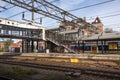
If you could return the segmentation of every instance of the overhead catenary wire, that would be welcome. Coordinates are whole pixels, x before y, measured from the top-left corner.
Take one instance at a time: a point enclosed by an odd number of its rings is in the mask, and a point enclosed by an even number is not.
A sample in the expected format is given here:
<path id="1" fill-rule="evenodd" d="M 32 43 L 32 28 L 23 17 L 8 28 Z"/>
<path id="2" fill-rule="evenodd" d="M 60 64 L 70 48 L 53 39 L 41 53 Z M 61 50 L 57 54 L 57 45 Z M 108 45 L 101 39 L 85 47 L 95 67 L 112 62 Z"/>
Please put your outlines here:
<path id="1" fill-rule="evenodd" d="M 120 26 L 120 23 L 114 23 L 112 24 L 108 24 L 103 26 Z"/>
<path id="2" fill-rule="evenodd" d="M 5 11 L 13 8 L 17 6 L 12 6 L 10 7 L 5 9 L 1 11 L 0 12 L 4 12 Z"/>
<path id="3" fill-rule="evenodd" d="M 118 14 L 114 14 L 106 16 L 99 17 L 102 18 L 106 18 L 115 16 L 119 16 L 120 14 L 119 12 Z"/>
<path id="4" fill-rule="evenodd" d="M 20 12 L 16 14 L 12 15 L 8 17 L 5 17 L 9 19 L 21 14 L 28 11 L 29 10 L 25 10 L 25 11 Z M 60 1 L 58 0 L 54 0 L 50 2 L 53 3 L 57 1 Z M 10 9 L 14 7 L 16 6 L 12 6 Z"/>
<path id="5" fill-rule="evenodd" d="M 116 1 L 114 0 L 108 0 L 103 2 L 102 2 L 90 5 L 78 8 L 69 10 L 67 11 L 70 12 L 77 11 L 78 10 L 87 8 L 95 6 L 100 5 L 111 2 Z M 38 18 L 37 18 L 35 19 L 40 19 Z M 45 18 L 44 16 L 43 18 Z"/>
<path id="6" fill-rule="evenodd" d="M 60 0 L 54 0 L 49 3 L 53 3 Z"/>
<path id="7" fill-rule="evenodd" d="M 0 8 L 7 9 L 3 6 L 0 6 Z"/>
<path id="8" fill-rule="evenodd" d="M 117 12 L 120 12 L 120 10 L 116 10 L 118 11 L 113 11 L 100 14 L 97 15 L 98 16 L 105 15 L 111 14 L 110 15 L 112 14 L 113 15 L 113 14 L 116 13 L 120 14 Z M 87 16 L 86 18 L 92 18 L 92 19 L 96 17 L 97 16 L 96 15 L 92 15 L 94 16 Z M 89 19 L 89 20 L 90 20 L 91 19 Z M 111 17 L 112 17 L 112 16 L 111 16 Z"/>
<path id="9" fill-rule="evenodd" d="M 69 10 L 71 13 L 71 11 L 75 11 L 80 9 L 89 8 L 90 7 L 99 5 L 103 4 L 114 1 L 116 0 L 109 0 L 107 1 L 106 1 L 94 4 L 86 6 L 80 8 Z M 28 11 L 23 11 L 21 12 L 20 12 L 11 16 L 7 17 L 7 18 L 11 18 L 18 15 L 23 14 L 21 13 L 26 12 Z M 120 14 L 115 14 L 117 15 L 113 15 L 103 16 L 99 18 L 104 18 L 116 16 L 120 15 Z M 52 1 L 50 2 L 52 3 L 60 0 L 54 0 Z M 37 18 L 34 20 L 39 19 L 41 18 Z M 44 18 L 46 17 L 41 17 Z"/>
<path id="10" fill-rule="evenodd" d="M 3 12 L 13 8 L 17 6 L 13 5 L 13 6 L 6 8 L 6 7 L 10 5 L 11 4 L 8 4 L 4 6 L 6 9 L 5 9 L 1 11 L 0 12 Z M 27 1 L 29 0 L 25 0 Z"/>
<path id="11" fill-rule="evenodd" d="M 94 4 L 82 7 L 70 10 L 67 11 L 71 12 L 76 11 L 78 10 L 87 8 L 99 5 L 111 2 L 116 1 L 114 0 L 110 0 L 106 1 Z"/>
<path id="12" fill-rule="evenodd" d="M 120 10 L 116 10 L 118 11 L 113 11 L 104 13 L 102 14 L 98 14 L 98 16 L 101 15 L 106 15 L 116 13 L 120 12 Z"/>
<path id="13" fill-rule="evenodd" d="M 94 4 L 86 6 L 80 8 L 69 10 L 68 9 L 69 12 L 76 11 L 77 10 L 86 8 L 99 5 L 103 4 L 114 1 L 116 0 L 109 0 L 107 1 L 106 1 Z M 24 12 L 28 12 L 26 11 L 22 11 L 22 12 L 15 14 L 9 17 L 6 18 L 11 18 L 18 15 L 23 13 Z M 50 2 L 52 3 L 60 0 L 54 0 L 52 1 Z M 13 7 L 9 7 L 12 8 L 16 6 L 11 6 Z M 34 19 L 37 20 L 39 18 Z M 44 18 L 43 16 L 42 18 Z"/>
<path id="14" fill-rule="evenodd" d="M 28 11 L 23 11 L 21 12 L 20 12 L 11 16 L 7 17 L 7 19 L 9 19 L 16 16 L 21 14 L 22 13 L 26 12 Z"/>
<path id="15" fill-rule="evenodd" d="M 120 16 L 120 13 L 116 14 L 114 14 L 103 16 L 99 16 L 99 18 L 107 18 L 111 17 Z M 92 17 L 92 16 L 86 20 L 92 20 L 96 18 L 94 17 Z"/>

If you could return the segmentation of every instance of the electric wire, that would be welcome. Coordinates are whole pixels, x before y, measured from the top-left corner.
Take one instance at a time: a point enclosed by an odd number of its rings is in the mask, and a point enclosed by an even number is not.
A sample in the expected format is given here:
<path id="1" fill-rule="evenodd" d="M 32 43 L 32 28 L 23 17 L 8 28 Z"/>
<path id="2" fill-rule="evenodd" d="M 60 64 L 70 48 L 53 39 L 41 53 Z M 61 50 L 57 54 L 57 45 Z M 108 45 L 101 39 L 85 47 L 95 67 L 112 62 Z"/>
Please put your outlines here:
<path id="1" fill-rule="evenodd" d="M 5 11 L 13 8 L 17 6 L 12 6 L 8 8 L 7 8 L 4 10 L 0 11 L 0 12 L 4 12 Z"/>
<path id="2" fill-rule="evenodd" d="M 116 1 L 114 0 L 110 0 L 106 1 L 94 4 L 82 7 L 70 10 L 67 11 L 70 12 L 77 11 L 78 10 L 87 8 L 99 5 L 111 2 Z"/>
<path id="3" fill-rule="evenodd" d="M 116 14 L 113 14 L 105 16 L 99 16 L 99 18 L 108 18 L 118 16 L 120 16 L 120 13 Z M 94 17 L 89 17 L 91 18 L 87 18 L 87 20 L 94 20 L 96 18 Z"/>
<path id="4" fill-rule="evenodd" d="M 28 11 L 29 10 L 25 10 L 25 11 L 20 12 L 11 16 L 7 17 L 9 19 L 21 14 Z M 53 3 L 60 0 L 54 0 L 49 3 Z M 14 7 L 16 6 L 12 6 L 12 8 Z"/>
<path id="5" fill-rule="evenodd" d="M 67 11 L 70 12 L 82 9 L 87 8 L 94 6 L 95 6 L 107 3 L 114 1 L 116 0 L 109 0 L 107 1 L 106 1 L 94 4 L 86 6 L 83 7 L 70 10 Z M 120 14 L 118 13 L 119 14 L 114 14 L 106 16 L 102 16 L 99 18 L 106 18 L 115 16 L 119 16 Z M 8 17 L 6 18 L 11 18 L 21 14 L 24 12 L 28 12 L 26 11 L 28 10 L 24 11 L 21 12 Z M 49 3 L 52 3 L 60 0 L 54 0 Z M 13 6 L 8 9 L 10 9 L 16 6 Z M 35 20 L 39 19 L 41 18 L 37 18 Z M 46 17 L 41 17 L 44 18 Z M 94 19 L 93 17 L 92 19 Z M 87 20 L 89 20 L 88 18 Z M 119 12 L 119 11 L 118 10 L 118 12 Z"/>
<path id="6" fill-rule="evenodd" d="M 70 10 L 67 11 L 69 12 L 76 11 L 77 10 L 86 8 L 99 5 L 103 4 L 114 1 L 116 0 L 107 0 L 109 1 L 105 1 L 103 2 L 90 5 L 79 8 Z M 28 12 L 26 11 L 22 11 L 22 12 L 15 14 L 9 17 L 6 18 L 10 18 L 18 15 L 23 13 L 24 12 Z M 50 2 L 52 3 L 60 0 L 54 0 L 52 1 Z M 16 6 L 13 6 L 8 9 L 10 9 Z M 39 19 L 40 18 L 36 18 L 35 20 Z M 46 17 L 41 17 L 44 18 Z"/>
<path id="7" fill-rule="evenodd" d="M 106 1 L 94 4 L 82 7 L 70 10 L 67 11 L 70 12 L 76 11 L 82 9 L 91 7 L 103 4 L 115 1 L 116 0 L 110 0 Z M 35 18 L 38 19 L 40 18 Z M 44 16 L 43 18 L 45 18 Z"/>
<path id="8" fill-rule="evenodd" d="M 118 14 L 114 14 L 106 16 L 99 17 L 102 18 L 106 18 L 115 16 L 119 16 L 120 14 L 119 12 Z"/>
<path id="9" fill-rule="evenodd" d="M 21 14 L 22 13 L 26 12 L 28 11 L 23 11 L 21 12 L 20 12 L 11 16 L 7 17 L 7 19 L 9 19 L 16 16 Z"/>
<path id="10" fill-rule="evenodd" d="M 12 6 L 7 8 L 1 11 L 0 12 L 3 12 L 13 8 L 17 6 L 14 5 Z M 4 6 L 6 7 L 10 5 L 11 4 L 7 4 L 7 5 Z M 29 0 L 25 0 L 27 1 Z"/>

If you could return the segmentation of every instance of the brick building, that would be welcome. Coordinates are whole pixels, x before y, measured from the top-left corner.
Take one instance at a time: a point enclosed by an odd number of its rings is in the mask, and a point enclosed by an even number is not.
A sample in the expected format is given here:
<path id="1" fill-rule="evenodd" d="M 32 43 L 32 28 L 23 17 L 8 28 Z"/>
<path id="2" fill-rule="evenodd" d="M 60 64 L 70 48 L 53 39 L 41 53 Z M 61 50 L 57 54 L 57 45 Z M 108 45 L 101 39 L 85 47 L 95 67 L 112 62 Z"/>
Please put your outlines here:
<path id="1" fill-rule="evenodd" d="M 22 41 L 17 41 L 19 42 L 14 43 L 9 46 L 10 51 L 14 53 L 15 52 L 22 52 Z"/>
<path id="2" fill-rule="evenodd" d="M 5 41 L 0 41 L 0 50 L 4 50 L 5 47 L 4 42 Z"/>
<path id="3" fill-rule="evenodd" d="M 99 17 L 96 17 L 96 18 L 91 24 L 97 27 L 98 28 L 98 32 L 99 34 L 103 32 L 103 25 Z"/>
<path id="4" fill-rule="evenodd" d="M 96 17 L 94 21 L 89 24 L 91 24 L 97 28 L 98 28 L 98 30 L 93 32 L 92 30 L 91 32 L 87 29 L 87 25 L 83 27 L 85 28 L 86 26 L 86 29 L 82 29 L 82 34 L 86 35 L 91 34 L 98 33 L 99 34 L 103 32 L 103 25 L 99 17 Z M 68 31 L 75 30 L 77 31 L 79 28 L 80 27 L 70 26 L 69 23 L 62 22 L 61 24 L 60 22 L 60 28 L 64 29 L 64 31 Z M 77 24 L 81 23 L 79 19 L 73 20 L 74 23 L 79 23 Z M 84 17 L 83 20 L 84 22 L 88 22 L 86 20 L 86 17 Z M 92 29 L 92 28 L 91 27 L 91 29 Z"/>

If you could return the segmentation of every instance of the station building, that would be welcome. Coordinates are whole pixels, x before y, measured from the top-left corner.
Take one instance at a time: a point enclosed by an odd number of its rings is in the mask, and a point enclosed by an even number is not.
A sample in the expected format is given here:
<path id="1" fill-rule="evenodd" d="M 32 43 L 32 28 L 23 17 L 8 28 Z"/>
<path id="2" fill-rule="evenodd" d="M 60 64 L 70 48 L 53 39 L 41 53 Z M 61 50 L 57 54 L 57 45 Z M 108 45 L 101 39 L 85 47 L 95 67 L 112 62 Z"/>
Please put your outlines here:
<path id="1" fill-rule="evenodd" d="M 81 40 L 79 40 L 85 36 L 89 36 L 92 35 L 99 34 L 103 33 L 103 25 L 100 19 L 98 18 L 100 17 L 96 17 L 94 21 L 89 24 L 91 24 L 97 28 L 98 28 L 96 32 L 92 32 L 87 29 L 81 29 L 81 31 L 79 31 L 79 27 L 77 27 L 71 26 L 67 24 L 62 22 L 63 23 L 60 23 L 59 27 L 52 28 L 50 29 L 46 29 L 46 35 L 52 34 L 53 35 L 49 37 L 52 37 L 53 40 L 57 40 L 55 41 L 58 42 L 62 44 L 67 45 L 69 47 L 73 47 L 73 45 L 75 50 L 76 48 L 76 50 L 79 49 L 74 46 L 77 46 L 81 43 Z M 50 50 L 53 50 L 50 52 L 67 52 L 65 53 L 69 52 L 68 50 L 61 46 L 57 45 L 56 46 L 53 42 L 49 41 L 46 43 L 50 45 L 49 46 Z M 72 20 L 76 23 L 79 23 L 79 20 Z M 86 22 L 86 19 L 85 16 L 83 20 Z M 50 47 L 51 45 L 51 49 Z M 58 39 L 55 39 L 56 38 Z"/>

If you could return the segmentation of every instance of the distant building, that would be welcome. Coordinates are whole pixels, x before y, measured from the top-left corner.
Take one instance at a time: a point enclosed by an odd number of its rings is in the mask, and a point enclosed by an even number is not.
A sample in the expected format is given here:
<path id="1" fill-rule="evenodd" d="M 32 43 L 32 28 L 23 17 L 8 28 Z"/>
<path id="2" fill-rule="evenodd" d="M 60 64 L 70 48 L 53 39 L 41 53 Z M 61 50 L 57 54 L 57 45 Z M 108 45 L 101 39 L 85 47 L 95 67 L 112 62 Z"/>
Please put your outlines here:
<path id="1" fill-rule="evenodd" d="M 59 27 L 48 29 L 46 31 L 46 36 L 49 36 L 47 37 L 52 38 L 52 40 L 57 42 L 57 41 L 62 44 L 69 46 L 69 45 L 74 46 L 76 42 L 77 44 L 78 40 L 80 40 L 85 36 L 90 36 L 90 35 L 103 33 L 103 25 L 100 19 L 98 18 L 100 17 L 96 17 L 94 21 L 90 23 L 86 23 L 87 21 L 86 22 L 86 17 L 83 18 L 85 19 L 77 19 L 70 21 L 72 22 L 67 22 L 65 21 L 60 23 Z M 62 46 L 57 46 L 57 44 L 55 45 L 52 43 L 48 41 L 47 42 L 47 43 L 46 47 L 52 51 L 50 52 L 67 52 L 67 49 L 63 48 L 60 47 Z M 81 26 L 79 26 L 74 24 L 78 24 Z M 81 24 L 82 23 L 84 24 Z"/>
<path id="2" fill-rule="evenodd" d="M 17 43 L 14 43 L 9 46 L 10 51 L 14 53 L 15 52 L 22 52 L 22 41 L 18 41 Z"/>
<path id="3" fill-rule="evenodd" d="M 94 20 L 91 24 L 97 27 L 98 29 L 98 34 L 102 33 L 103 31 L 103 25 L 99 17 L 96 17 L 95 22 Z"/>
<path id="4" fill-rule="evenodd" d="M 89 31 L 88 29 L 82 29 L 82 33 L 83 35 L 94 34 L 95 33 L 96 34 L 96 33 L 99 34 L 103 32 L 103 23 L 101 21 L 99 17 L 96 17 L 95 20 L 89 24 L 91 24 L 97 28 L 98 28 L 98 30 L 93 32 L 93 31 Z M 62 31 L 71 31 L 71 30 L 75 30 L 78 31 L 79 27 L 74 26 L 74 24 L 68 23 L 67 22 L 62 22 L 62 23 L 60 23 L 60 28 L 62 28 Z M 78 23 L 78 24 L 82 22 L 86 22 L 86 17 L 84 17 L 84 19 L 81 21 L 79 19 L 74 20 L 71 22 Z M 86 26 L 84 26 L 84 28 L 86 27 L 87 28 L 87 25 Z M 73 25 L 72 27 L 71 25 Z M 71 24 L 71 25 L 68 24 Z M 92 29 L 91 29 L 92 30 Z"/>
<path id="5" fill-rule="evenodd" d="M 0 50 L 4 50 L 5 47 L 4 42 L 5 41 L 0 41 Z"/>

